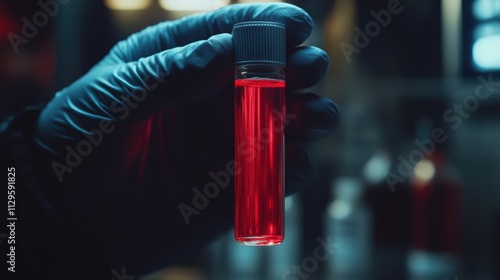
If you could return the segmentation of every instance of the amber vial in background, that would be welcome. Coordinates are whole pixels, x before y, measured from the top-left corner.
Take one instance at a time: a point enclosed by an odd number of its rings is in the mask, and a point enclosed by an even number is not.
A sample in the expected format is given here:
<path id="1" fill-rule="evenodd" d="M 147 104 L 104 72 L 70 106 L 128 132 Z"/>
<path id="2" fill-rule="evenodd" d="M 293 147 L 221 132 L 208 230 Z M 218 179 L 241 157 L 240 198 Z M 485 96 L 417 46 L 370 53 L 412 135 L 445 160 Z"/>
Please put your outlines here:
<path id="1" fill-rule="evenodd" d="M 285 26 L 279 23 L 269 22 L 245 22 L 234 25 L 233 36 L 235 58 L 235 160 L 240 171 L 235 176 L 235 225 L 234 232 L 236 241 L 241 244 L 255 246 L 267 246 L 279 244 L 284 240 L 284 134 L 285 98 Z"/>

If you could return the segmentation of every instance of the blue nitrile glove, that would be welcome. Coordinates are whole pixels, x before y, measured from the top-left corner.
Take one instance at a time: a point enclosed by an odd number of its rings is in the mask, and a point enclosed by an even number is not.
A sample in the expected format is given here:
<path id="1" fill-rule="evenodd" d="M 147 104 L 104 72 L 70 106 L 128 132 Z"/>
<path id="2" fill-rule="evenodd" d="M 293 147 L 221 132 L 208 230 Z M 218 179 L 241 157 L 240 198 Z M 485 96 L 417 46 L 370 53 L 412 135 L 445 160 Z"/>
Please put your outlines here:
<path id="1" fill-rule="evenodd" d="M 328 58 L 325 52 L 315 47 L 298 46 L 310 35 L 313 21 L 303 10 L 287 3 L 232 5 L 210 12 L 152 26 L 117 44 L 105 58 L 80 79 L 58 93 L 42 112 L 36 124 L 34 138 L 39 149 L 40 167 L 45 168 L 49 183 L 44 188 L 50 203 L 66 222 L 76 229 L 92 246 L 97 258 L 118 270 L 124 266 L 129 274 L 142 274 L 180 261 L 200 250 L 216 237 L 230 229 L 233 224 L 232 161 L 234 157 L 233 78 L 234 74 L 232 39 L 230 33 L 235 23 L 256 20 L 280 22 L 286 24 L 288 52 L 286 76 L 289 113 L 286 146 L 286 193 L 290 194 L 304 185 L 313 174 L 313 164 L 305 147 L 308 141 L 328 136 L 338 124 L 338 109 L 332 101 L 313 94 L 293 95 L 292 90 L 306 88 L 314 85 L 324 78 L 328 67 Z M 203 194 L 205 185 L 211 182 L 216 183 L 219 191 L 211 198 Z"/>

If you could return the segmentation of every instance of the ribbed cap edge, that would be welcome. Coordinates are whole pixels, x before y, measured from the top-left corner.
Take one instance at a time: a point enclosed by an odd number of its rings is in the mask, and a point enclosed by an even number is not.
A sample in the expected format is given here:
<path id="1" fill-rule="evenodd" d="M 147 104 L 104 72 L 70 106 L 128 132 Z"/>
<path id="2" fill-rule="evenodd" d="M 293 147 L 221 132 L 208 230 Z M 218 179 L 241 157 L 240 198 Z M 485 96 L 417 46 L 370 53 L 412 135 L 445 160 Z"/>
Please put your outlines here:
<path id="1" fill-rule="evenodd" d="M 253 63 L 269 63 L 286 65 L 286 30 L 284 25 L 276 22 L 256 21 L 251 22 L 242 22 L 234 25 L 232 33 L 235 59 L 235 64 L 237 65 Z"/>

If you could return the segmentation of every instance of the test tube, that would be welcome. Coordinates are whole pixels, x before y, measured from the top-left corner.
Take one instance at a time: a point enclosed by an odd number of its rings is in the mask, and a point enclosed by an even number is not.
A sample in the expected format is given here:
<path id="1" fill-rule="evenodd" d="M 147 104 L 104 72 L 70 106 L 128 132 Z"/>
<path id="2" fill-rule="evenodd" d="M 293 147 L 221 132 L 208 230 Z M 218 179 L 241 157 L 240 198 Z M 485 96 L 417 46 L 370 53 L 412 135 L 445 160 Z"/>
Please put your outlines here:
<path id="1" fill-rule="evenodd" d="M 286 60 L 285 33 L 285 27 L 282 23 L 256 21 L 239 23 L 234 26 L 232 31 L 234 47 L 235 63 L 235 161 L 241 171 L 235 174 L 235 225 L 234 232 L 236 241 L 241 244 L 253 246 L 267 246 L 279 244 L 284 240 L 284 125 L 285 107 L 285 64 Z"/>

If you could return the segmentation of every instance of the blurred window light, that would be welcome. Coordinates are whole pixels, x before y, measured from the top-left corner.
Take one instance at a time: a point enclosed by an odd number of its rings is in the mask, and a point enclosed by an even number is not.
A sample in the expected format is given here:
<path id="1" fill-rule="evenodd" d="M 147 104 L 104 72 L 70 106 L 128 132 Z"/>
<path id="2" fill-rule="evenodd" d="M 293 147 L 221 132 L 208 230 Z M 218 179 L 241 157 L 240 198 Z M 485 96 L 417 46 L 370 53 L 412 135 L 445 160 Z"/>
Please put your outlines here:
<path id="1" fill-rule="evenodd" d="M 110 9 L 115 10 L 140 10 L 148 8 L 151 4 L 151 0 L 105 0 L 104 2 L 106 6 Z"/>
<path id="2" fill-rule="evenodd" d="M 328 210 L 328 214 L 332 217 L 338 219 L 343 219 L 347 217 L 352 211 L 353 209 L 352 204 L 349 203 L 345 201 L 339 200 L 333 202 L 330 206 Z"/>
<path id="3" fill-rule="evenodd" d="M 216 9 L 228 5 L 230 1 L 228 0 L 159 0 L 160 6 L 166 10 L 173 11 L 206 11 Z"/>
<path id="4" fill-rule="evenodd" d="M 488 22 L 478 25 L 474 30 L 474 42 L 472 48 L 472 56 L 474 65 L 477 70 L 483 71 L 500 70 L 500 23 L 494 22 Z"/>
<path id="5" fill-rule="evenodd" d="M 261 2 L 283 2 L 283 0 L 238 0 L 239 3 L 246 3 Z"/>
<path id="6" fill-rule="evenodd" d="M 500 69 L 500 34 L 480 38 L 473 43 L 473 59 L 476 66 L 479 70 L 496 70 Z"/>
<path id="7" fill-rule="evenodd" d="M 375 154 L 366 164 L 363 170 L 363 176 L 368 182 L 372 184 L 376 184 L 384 180 L 389 172 L 391 165 L 391 161 L 388 154 L 382 151 Z"/>
<path id="8" fill-rule="evenodd" d="M 414 170 L 414 178 L 419 181 L 422 182 L 427 182 L 433 178 L 435 174 L 436 170 L 434 165 L 431 161 L 427 160 L 421 160 L 415 165 Z"/>
<path id="9" fill-rule="evenodd" d="M 500 0 L 476 0 L 473 4 L 473 12 L 475 17 L 479 20 L 488 20 L 495 17 L 500 17 Z"/>

